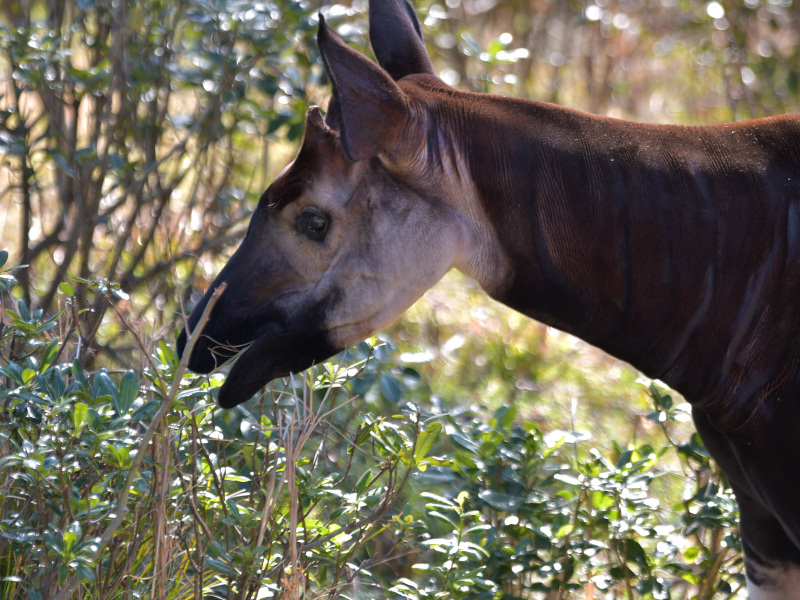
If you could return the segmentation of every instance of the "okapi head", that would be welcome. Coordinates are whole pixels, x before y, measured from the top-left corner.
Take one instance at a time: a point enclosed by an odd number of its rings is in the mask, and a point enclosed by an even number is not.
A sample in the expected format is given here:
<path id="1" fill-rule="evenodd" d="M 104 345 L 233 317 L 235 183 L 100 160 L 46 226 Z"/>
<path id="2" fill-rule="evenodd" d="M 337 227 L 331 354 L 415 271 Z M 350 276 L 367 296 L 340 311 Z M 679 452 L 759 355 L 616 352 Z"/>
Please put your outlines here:
<path id="1" fill-rule="evenodd" d="M 406 0 L 383 0 L 370 6 L 370 40 L 380 66 L 346 45 L 320 18 L 318 43 L 334 91 L 324 119 L 318 107 L 309 108 L 301 150 L 263 194 L 253 214 L 244 240 L 187 320 L 192 331 L 215 289 L 226 282 L 226 290 L 216 305 L 187 365 L 195 372 L 207 373 L 242 350 L 217 398 L 222 407 L 231 407 L 245 401 L 272 379 L 303 370 L 376 333 L 401 314 L 453 266 L 491 285 L 491 277 L 481 277 L 484 270 L 498 276 L 496 266 L 489 267 L 475 249 L 477 240 L 492 236 L 475 211 L 462 210 L 472 192 L 465 166 L 447 148 L 453 147 L 427 99 L 427 88 L 450 89 L 436 77 L 422 40 L 418 21 Z M 178 341 L 181 354 L 187 341 L 185 330 Z"/>

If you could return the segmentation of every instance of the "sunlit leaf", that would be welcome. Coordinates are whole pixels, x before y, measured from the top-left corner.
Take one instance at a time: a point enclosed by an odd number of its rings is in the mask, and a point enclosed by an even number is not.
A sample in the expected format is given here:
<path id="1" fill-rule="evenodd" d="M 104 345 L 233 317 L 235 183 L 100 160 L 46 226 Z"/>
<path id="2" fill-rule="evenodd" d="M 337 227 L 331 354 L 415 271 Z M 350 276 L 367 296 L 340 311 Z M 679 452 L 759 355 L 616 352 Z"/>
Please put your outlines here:
<path id="1" fill-rule="evenodd" d="M 72 417 L 73 427 L 73 431 L 78 432 L 82 426 L 85 422 L 88 415 L 89 410 L 87 405 L 82 402 L 76 402 L 73 408 Z"/>
<path id="2" fill-rule="evenodd" d="M 441 423 L 433 422 L 428 425 L 419 435 L 415 449 L 414 456 L 415 461 L 418 462 L 425 458 L 439 435 L 441 431 L 442 427 Z"/>

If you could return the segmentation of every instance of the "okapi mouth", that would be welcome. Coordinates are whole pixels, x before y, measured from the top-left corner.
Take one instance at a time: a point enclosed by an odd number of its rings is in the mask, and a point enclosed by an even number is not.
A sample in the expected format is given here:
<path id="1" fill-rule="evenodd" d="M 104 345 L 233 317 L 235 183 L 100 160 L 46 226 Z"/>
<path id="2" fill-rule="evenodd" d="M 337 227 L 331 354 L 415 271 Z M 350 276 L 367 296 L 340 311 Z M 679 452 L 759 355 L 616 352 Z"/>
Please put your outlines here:
<path id="1" fill-rule="evenodd" d="M 207 374 L 219 367 L 238 354 L 245 350 L 251 345 L 253 341 L 237 344 L 233 344 L 219 341 L 206 334 L 202 334 L 195 344 L 192 354 L 189 358 L 187 365 L 190 371 L 200 374 Z M 177 343 L 178 354 L 182 358 L 188 340 L 185 328 L 180 334 Z"/>
<path id="2" fill-rule="evenodd" d="M 314 364 L 325 360 L 343 349 L 333 347 L 324 331 L 305 332 L 286 327 L 276 321 L 270 321 L 258 327 L 257 337 L 248 345 L 219 344 L 211 335 L 201 334 L 188 361 L 188 369 L 198 373 L 209 373 L 232 358 L 235 360 L 218 394 L 217 402 L 221 408 L 231 408 L 249 399 L 272 380 L 305 370 Z M 187 340 L 186 331 L 182 330 L 178 340 L 178 352 L 182 357 Z"/>

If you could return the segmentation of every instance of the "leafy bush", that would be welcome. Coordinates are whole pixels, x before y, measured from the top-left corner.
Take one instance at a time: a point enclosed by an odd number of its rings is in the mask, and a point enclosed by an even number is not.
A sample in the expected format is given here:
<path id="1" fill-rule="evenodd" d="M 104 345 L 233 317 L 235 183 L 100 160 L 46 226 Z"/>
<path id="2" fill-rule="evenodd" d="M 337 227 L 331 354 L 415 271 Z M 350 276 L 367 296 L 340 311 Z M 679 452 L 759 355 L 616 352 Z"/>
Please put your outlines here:
<path id="1" fill-rule="evenodd" d="M 365 359 L 342 369 L 328 365 L 286 388 L 278 385 L 242 410 L 220 414 L 211 398 L 221 379 L 186 376 L 170 345 L 156 343 L 142 372 L 109 373 L 105 368 L 89 374 L 81 365 L 80 356 L 65 356 L 63 340 L 50 334 L 61 325 L 60 314 L 43 321 L 41 310 L 31 313 L 20 298 L 16 311 L 5 309 L 13 322 L 2 330 L 1 399 L 5 407 L 0 428 L 0 564 L 5 566 L 2 598 L 69 598 L 78 593 L 100 598 L 155 597 L 300 597 L 308 590 L 347 590 L 369 561 L 353 560 L 358 549 L 385 526 L 383 519 L 403 489 L 411 471 L 421 465 L 438 429 L 424 426 L 412 410 L 387 419 L 363 414 L 360 429 L 340 432 L 338 412 L 349 411 L 346 421 L 353 422 L 352 400 L 342 386 Z"/>
<path id="2" fill-rule="evenodd" d="M 82 365 L 81 346 L 69 340 L 75 328 L 68 310 L 48 318 L 8 294 L 18 270 L 0 272 L 0 305 L 11 320 L 0 332 L 0 400 L 4 406 L 0 424 L 0 598 L 295 598 L 319 596 L 358 598 L 531 598 L 546 592 L 549 598 L 589 597 L 593 593 L 634 598 L 675 598 L 676 589 L 702 599 L 734 594 L 742 586 L 735 504 L 697 439 L 616 449 L 613 457 L 602 455 L 581 432 L 550 431 L 516 422 L 514 409 L 504 408 L 489 418 L 474 410 L 449 411 L 421 391 L 418 373 L 398 360 L 390 345 L 360 345 L 339 360 L 268 388 L 257 398 L 228 413 L 214 408 L 213 396 L 222 378 L 188 375 L 169 344 L 138 338 L 146 365 L 141 371 L 89 371 Z M 687 416 L 655 383 L 650 388 L 655 410 L 649 417 L 670 433 L 670 424 Z M 658 478 L 673 477 L 678 468 L 691 474 L 682 499 L 668 498 L 654 484 Z M 98 281 L 87 285 L 117 309 L 124 323 L 118 286 Z M 404 407 L 388 417 L 371 414 L 354 388 L 379 407 Z M 61 287 L 69 307 L 71 286 Z"/>
<path id="3" fill-rule="evenodd" d="M 454 492 L 426 506 L 428 518 L 444 522 L 451 536 L 426 542 L 458 564 L 457 575 L 476 579 L 472 586 L 450 581 L 439 566 L 416 567 L 417 572 L 429 577 L 426 585 L 411 581 L 399 583 L 394 589 L 408 599 L 441 597 L 441 589 L 448 589 L 447 598 L 494 598 L 498 586 L 506 598 L 528 598 L 546 592 L 548 598 L 592 597 L 592 589 L 606 597 L 657 599 L 675 597 L 715 598 L 735 595 L 744 585 L 739 541 L 735 528 L 738 511 L 731 491 L 724 486 L 695 435 L 688 443 L 675 443 L 667 439 L 659 449 L 644 443 L 637 447 L 617 448 L 613 457 L 601 455 L 583 432 L 542 431 L 536 426 L 515 423 L 515 410 L 503 407 L 488 422 L 483 414 L 470 412 L 444 416 L 446 437 L 452 449 L 452 460 L 438 472 L 438 481 L 447 481 Z M 683 499 L 665 497 L 654 484 L 658 478 L 677 476 L 670 462 L 675 460 L 683 470 L 697 474 L 697 479 L 687 479 Z M 663 409 L 671 402 L 654 383 L 650 388 L 656 406 Z M 684 407 L 669 408 L 665 418 L 683 418 Z M 652 417 L 664 419 L 660 409 Z"/>

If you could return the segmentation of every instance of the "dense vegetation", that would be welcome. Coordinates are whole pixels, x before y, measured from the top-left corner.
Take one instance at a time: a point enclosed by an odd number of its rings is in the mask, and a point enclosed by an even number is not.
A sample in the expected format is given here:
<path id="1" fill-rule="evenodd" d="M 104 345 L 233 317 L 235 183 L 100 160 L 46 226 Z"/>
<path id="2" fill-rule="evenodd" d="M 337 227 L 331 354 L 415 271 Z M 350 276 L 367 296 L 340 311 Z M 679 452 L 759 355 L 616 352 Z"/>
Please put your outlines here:
<path id="1" fill-rule="evenodd" d="M 173 351 L 176 327 L 241 235 L 251 206 L 297 146 L 307 103 L 322 103 L 327 91 L 313 36 L 320 8 L 347 39 L 365 50 L 365 7 L 256 0 L 49 0 L 3 4 L 0 19 L 0 402 L 0 598 L 549 598 L 722 598 L 735 596 L 744 585 L 732 496 L 690 427 L 686 403 L 669 391 L 578 342 L 489 303 L 462 277 L 449 277 L 389 332 L 304 375 L 273 384 L 237 410 L 222 412 L 212 402 L 221 378 L 188 375 Z M 796 110 L 800 75 L 798 9 L 788 0 L 722 2 L 619 0 L 581 2 L 451 0 L 417 5 L 442 78 L 463 88 L 559 101 L 600 113 L 660 121 L 701 123 Z"/>

